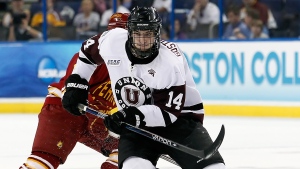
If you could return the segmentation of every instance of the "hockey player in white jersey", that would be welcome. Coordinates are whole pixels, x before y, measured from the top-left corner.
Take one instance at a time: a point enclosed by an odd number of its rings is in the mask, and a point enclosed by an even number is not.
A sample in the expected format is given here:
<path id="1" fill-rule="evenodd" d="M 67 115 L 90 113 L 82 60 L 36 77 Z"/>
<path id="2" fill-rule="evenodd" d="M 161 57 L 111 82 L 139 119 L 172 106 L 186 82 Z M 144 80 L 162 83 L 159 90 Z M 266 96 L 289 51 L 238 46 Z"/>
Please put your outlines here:
<path id="1" fill-rule="evenodd" d="M 128 30 L 121 29 L 117 28 L 103 33 L 99 39 L 92 38 L 82 45 L 77 64 L 72 73 L 75 78 L 66 80 L 66 91 L 63 97 L 62 101 L 64 108 L 74 115 L 78 115 L 77 105 L 81 103 L 86 105 L 88 90 L 82 87 L 75 87 L 86 85 L 97 65 L 106 64 L 110 76 L 113 95 L 118 107 L 119 111 L 112 115 L 106 117 L 104 121 L 107 128 L 111 131 L 120 134 L 119 147 L 119 168 L 128 169 L 154 169 L 161 154 L 167 154 L 171 157 L 184 169 L 221 169 L 225 168 L 224 162 L 219 152 L 216 153 L 210 158 L 197 163 L 197 158 L 179 151 L 127 130 L 120 125 L 120 122 L 125 122 L 130 124 L 147 130 L 166 138 L 195 149 L 201 150 L 205 149 L 211 145 L 212 141 L 207 131 L 203 126 L 203 121 L 204 113 L 202 100 L 200 94 L 197 90 L 184 55 L 175 43 L 160 40 L 161 19 L 154 7 L 136 7 L 132 10 L 128 20 Z M 98 47 L 100 52 L 100 57 L 89 52 L 89 44 L 99 43 Z M 78 85 L 69 85 L 74 82 Z"/>

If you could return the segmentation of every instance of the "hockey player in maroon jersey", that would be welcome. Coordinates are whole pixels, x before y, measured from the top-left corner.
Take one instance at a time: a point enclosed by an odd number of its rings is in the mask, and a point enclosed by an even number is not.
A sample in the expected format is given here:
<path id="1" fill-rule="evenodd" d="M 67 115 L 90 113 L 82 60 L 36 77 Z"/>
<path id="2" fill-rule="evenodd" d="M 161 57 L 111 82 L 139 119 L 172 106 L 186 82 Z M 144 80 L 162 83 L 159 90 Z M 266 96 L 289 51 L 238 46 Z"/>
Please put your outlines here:
<path id="1" fill-rule="evenodd" d="M 158 159 L 161 154 L 167 154 L 177 162 L 181 168 L 188 169 L 225 169 L 224 161 L 219 152 L 197 163 L 198 158 L 155 141 L 130 131 L 123 129 L 122 122 L 144 129 L 165 138 L 176 142 L 197 150 L 205 150 L 213 144 L 212 140 L 207 131 L 202 124 L 204 115 L 203 102 L 188 66 L 186 58 L 176 43 L 161 40 L 160 30 L 162 21 L 155 8 L 151 7 L 136 7 L 131 11 L 128 21 L 127 30 L 118 28 L 113 29 L 102 34 L 100 37 L 93 37 L 84 42 L 81 48 L 77 64 L 72 73 L 66 81 L 66 91 L 63 97 L 62 101 L 64 108 L 72 114 L 80 116 L 81 114 L 78 109 L 78 103 L 87 105 L 88 91 L 88 82 L 92 75 L 95 69 L 94 65 L 100 65 L 105 64 L 108 70 L 111 82 L 112 91 L 119 111 L 106 117 L 104 121 L 106 127 L 111 131 L 120 135 L 118 160 L 119 168 L 126 169 L 155 169 Z M 97 55 L 89 52 L 89 44 L 97 44 L 101 55 Z"/>
<path id="2" fill-rule="evenodd" d="M 97 117 L 89 114 L 82 116 L 74 116 L 67 112 L 63 107 L 61 101 L 64 91 L 64 87 L 65 81 L 72 72 L 78 58 L 79 53 L 76 53 L 71 60 L 67 68 L 65 76 L 57 83 L 52 83 L 48 88 L 48 93 L 41 111 L 39 115 L 39 121 L 34 140 L 31 154 L 20 168 L 21 169 L 56 169 L 60 164 L 64 164 L 68 156 L 75 146 L 77 142 L 79 142 L 91 148 L 108 157 L 106 161 L 101 165 L 101 169 L 118 169 L 118 140 L 110 136 L 106 128 L 103 123 L 103 119 Z M 89 94 L 88 98 L 90 106 L 99 111 L 109 113 L 116 107 L 111 89 L 109 76 L 105 64 L 97 67 L 89 82 Z M 110 19 L 108 27 L 108 30 L 118 27 L 121 28 L 126 28 L 128 14 L 124 13 L 115 13 Z M 89 52 L 99 56 L 98 43 L 94 44 L 85 44 L 90 48 Z M 94 36 L 99 38 L 101 34 Z"/>

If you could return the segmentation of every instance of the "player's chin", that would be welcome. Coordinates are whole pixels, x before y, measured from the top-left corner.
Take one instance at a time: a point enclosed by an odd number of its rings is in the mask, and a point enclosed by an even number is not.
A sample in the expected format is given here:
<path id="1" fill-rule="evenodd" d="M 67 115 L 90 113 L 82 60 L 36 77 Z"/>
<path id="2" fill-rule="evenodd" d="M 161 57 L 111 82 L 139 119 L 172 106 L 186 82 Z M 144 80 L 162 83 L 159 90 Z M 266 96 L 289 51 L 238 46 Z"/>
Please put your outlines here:
<path id="1" fill-rule="evenodd" d="M 150 47 L 148 46 L 141 46 L 143 47 L 139 47 L 137 48 L 141 51 L 146 51 L 150 49 Z"/>
<path id="2" fill-rule="evenodd" d="M 135 45 L 135 49 L 136 48 L 141 51 L 147 51 L 150 47 L 150 45 L 148 44 L 140 44 L 136 43 Z"/>

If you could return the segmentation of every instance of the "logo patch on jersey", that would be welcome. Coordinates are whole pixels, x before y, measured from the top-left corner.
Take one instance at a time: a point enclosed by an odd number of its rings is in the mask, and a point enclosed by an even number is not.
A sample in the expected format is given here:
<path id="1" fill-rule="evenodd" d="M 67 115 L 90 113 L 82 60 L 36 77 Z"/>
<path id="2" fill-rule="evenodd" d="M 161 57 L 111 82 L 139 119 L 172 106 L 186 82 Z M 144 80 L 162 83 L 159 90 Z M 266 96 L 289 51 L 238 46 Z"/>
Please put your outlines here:
<path id="1" fill-rule="evenodd" d="M 58 149 L 61 149 L 63 145 L 63 142 L 61 141 L 60 140 L 57 144 Z"/>
<path id="2" fill-rule="evenodd" d="M 121 60 L 119 59 L 110 59 L 107 61 L 107 65 L 114 66 L 119 66 L 121 62 Z"/>
<path id="3" fill-rule="evenodd" d="M 154 77 L 154 76 L 156 72 L 152 69 L 151 69 L 147 71 L 149 72 L 148 73 Z"/>
<path id="4" fill-rule="evenodd" d="M 177 48 L 175 44 L 164 40 L 161 40 L 161 44 L 165 46 L 172 52 L 177 56 L 181 56 L 181 53 L 179 49 Z"/>
<path id="5" fill-rule="evenodd" d="M 143 83 L 137 79 L 133 77 L 124 77 L 120 79 L 119 79 L 115 85 L 115 91 L 117 99 L 116 102 L 123 108 L 130 106 L 138 106 L 148 104 L 150 104 L 152 95 L 151 94 L 150 88 L 148 87 Z"/>

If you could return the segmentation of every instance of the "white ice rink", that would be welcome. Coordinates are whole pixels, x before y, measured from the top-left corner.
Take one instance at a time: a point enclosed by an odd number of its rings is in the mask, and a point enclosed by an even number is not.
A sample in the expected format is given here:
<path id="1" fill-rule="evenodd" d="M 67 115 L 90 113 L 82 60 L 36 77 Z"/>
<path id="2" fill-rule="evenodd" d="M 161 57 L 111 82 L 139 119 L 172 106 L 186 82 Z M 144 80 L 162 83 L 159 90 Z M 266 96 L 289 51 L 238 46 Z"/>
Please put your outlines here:
<path id="1" fill-rule="evenodd" d="M 205 125 L 214 140 L 219 131 L 222 123 L 226 130 L 225 139 L 220 149 L 220 151 L 224 158 L 228 169 L 300 169 L 300 119 L 253 118 L 251 117 L 222 117 L 206 116 Z M 37 124 L 37 115 L 26 115 L 22 114 L 14 115 L 6 115 L 0 115 L 1 138 L 0 151 L 0 169 L 18 169 L 21 164 L 25 161 L 31 150 L 31 147 Z M 85 147 L 79 143 L 75 148 L 68 158 L 66 163 L 59 168 L 61 169 L 99 169 L 100 164 L 104 159 L 101 155 Z M 160 159 L 158 167 L 164 169 L 172 169 L 179 168 Z"/>

